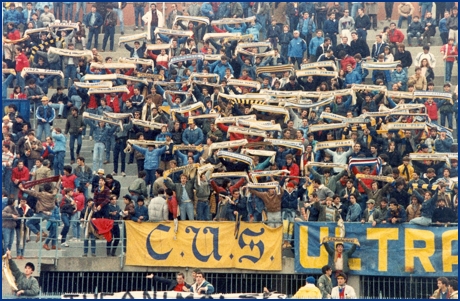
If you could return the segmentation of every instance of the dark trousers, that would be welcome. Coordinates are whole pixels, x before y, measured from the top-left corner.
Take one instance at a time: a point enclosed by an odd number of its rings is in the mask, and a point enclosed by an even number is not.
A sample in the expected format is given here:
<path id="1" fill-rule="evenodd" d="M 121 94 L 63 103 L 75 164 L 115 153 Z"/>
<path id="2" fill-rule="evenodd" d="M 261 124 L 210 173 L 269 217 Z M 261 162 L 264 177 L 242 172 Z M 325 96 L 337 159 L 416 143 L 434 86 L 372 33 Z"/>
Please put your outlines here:
<path id="1" fill-rule="evenodd" d="M 86 45 L 86 49 L 89 50 L 91 49 L 91 43 L 94 36 L 94 48 L 98 48 L 98 42 L 99 28 L 89 28 L 87 44 Z"/>
<path id="2" fill-rule="evenodd" d="M 102 49 L 105 50 L 107 42 L 107 41 L 110 37 L 110 51 L 113 51 L 114 45 L 114 44 L 115 26 L 105 26 L 104 29 L 104 35 Z"/>
<path id="3" fill-rule="evenodd" d="M 151 43 L 154 44 L 156 43 L 155 34 L 154 32 L 157 26 L 152 25 L 148 25 L 150 26 L 150 35 Z"/>
<path id="4" fill-rule="evenodd" d="M 77 147 L 76 152 L 77 156 L 79 156 L 81 150 L 82 144 L 82 134 L 75 135 L 71 134 L 70 137 L 69 144 L 71 159 L 71 161 L 75 161 L 74 147 L 75 141 L 76 139 L 77 143 Z"/>
<path id="5" fill-rule="evenodd" d="M 386 18 L 389 19 L 389 18 L 391 19 L 392 14 L 393 10 L 394 2 L 385 2 L 385 8 Z"/>
<path id="6" fill-rule="evenodd" d="M 113 152 L 114 172 L 117 173 L 118 171 L 118 163 L 119 155 L 121 158 L 121 172 L 125 172 L 126 154 L 125 155 L 124 150 L 126 143 L 126 139 L 118 139 L 115 141 L 115 145 L 113 151 Z"/>
<path id="7" fill-rule="evenodd" d="M 120 240 L 120 229 L 118 224 L 117 221 L 114 221 L 113 227 L 111 231 L 112 231 L 112 241 L 106 243 L 107 253 L 107 255 L 112 254 L 110 255 L 115 256 L 116 250 Z"/>
<path id="8" fill-rule="evenodd" d="M 138 159 L 137 161 L 137 165 L 138 173 L 143 170 L 144 170 L 144 163 L 145 159 Z"/>

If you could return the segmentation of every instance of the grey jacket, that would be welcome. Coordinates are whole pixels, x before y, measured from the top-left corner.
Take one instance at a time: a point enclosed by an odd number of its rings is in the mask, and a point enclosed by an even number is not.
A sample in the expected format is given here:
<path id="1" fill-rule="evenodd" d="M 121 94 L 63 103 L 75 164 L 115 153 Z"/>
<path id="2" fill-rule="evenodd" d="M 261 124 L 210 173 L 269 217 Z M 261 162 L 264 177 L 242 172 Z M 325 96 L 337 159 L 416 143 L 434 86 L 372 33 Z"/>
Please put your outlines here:
<path id="1" fill-rule="evenodd" d="M 322 298 L 325 299 L 326 299 L 328 294 L 330 295 L 332 291 L 332 279 L 324 274 L 318 279 L 318 287 L 320 290 L 322 294 Z"/>
<path id="2" fill-rule="evenodd" d="M 342 252 L 343 264 L 343 270 L 341 270 L 345 273 L 349 273 L 349 266 L 348 261 L 350 256 L 353 254 L 356 249 L 356 244 L 354 244 L 350 249 Z M 323 243 L 324 246 L 329 255 L 328 264 L 332 269 L 334 273 L 336 270 L 334 260 L 335 254 L 335 250 L 331 248 L 331 246 L 327 243 Z"/>
<path id="3" fill-rule="evenodd" d="M 333 192 L 337 191 L 336 190 L 336 185 L 338 180 L 347 172 L 346 170 L 342 170 L 341 172 L 336 175 L 332 176 L 329 177 L 329 181 L 327 185 L 326 186 L 325 180 L 326 182 L 326 178 L 325 176 L 320 174 L 312 168 L 310 171 L 312 173 L 313 177 L 321 181 L 322 185 L 323 184 Z"/>
<path id="4" fill-rule="evenodd" d="M 182 196 L 183 192 L 182 185 L 181 183 L 173 183 L 171 179 L 167 178 L 164 183 L 166 187 L 171 189 L 175 191 L 176 193 L 176 198 L 178 202 L 178 205 L 181 205 L 182 201 Z M 186 184 L 185 185 L 185 189 L 192 202 L 194 197 L 193 188 L 194 184 L 193 180 L 188 180 Z"/>
<path id="5" fill-rule="evenodd" d="M 375 222 L 380 223 L 383 219 L 382 215 L 379 209 L 378 208 L 374 208 L 373 217 Z M 362 218 L 366 223 L 369 222 L 370 215 L 369 213 L 369 209 L 366 208 L 363 213 Z"/>
<path id="6" fill-rule="evenodd" d="M 205 200 L 209 200 L 209 197 L 211 193 L 211 187 L 209 182 L 207 181 L 205 182 L 201 181 L 201 185 L 198 184 L 198 176 L 196 177 L 195 186 L 196 194 L 198 199 L 203 201 Z"/>

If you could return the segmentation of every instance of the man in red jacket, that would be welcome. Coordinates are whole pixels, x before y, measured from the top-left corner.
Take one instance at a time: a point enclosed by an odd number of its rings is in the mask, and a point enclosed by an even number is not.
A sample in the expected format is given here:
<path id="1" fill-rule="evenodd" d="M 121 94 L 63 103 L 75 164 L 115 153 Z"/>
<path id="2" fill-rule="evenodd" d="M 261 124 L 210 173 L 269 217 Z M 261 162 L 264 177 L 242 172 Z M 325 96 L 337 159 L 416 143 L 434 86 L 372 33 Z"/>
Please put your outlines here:
<path id="1" fill-rule="evenodd" d="M 437 124 L 438 114 L 438 110 L 437 105 L 434 101 L 433 98 L 428 98 L 425 104 L 425 108 L 426 112 L 431 120 L 434 124 Z"/>
<path id="2" fill-rule="evenodd" d="M 18 184 L 19 184 L 24 181 L 29 181 L 30 177 L 29 169 L 28 168 L 24 166 L 24 162 L 21 160 L 20 162 L 19 160 L 17 167 L 13 168 L 12 173 L 12 180 L 15 185 L 15 193 L 12 194 L 15 195 L 18 188 Z M 19 191 L 18 199 L 19 197 L 19 200 L 22 196 L 22 191 Z"/>
<path id="3" fill-rule="evenodd" d="M 21 75 L 21 71 L 25 68 L 31 67 L 30 66 L 29 61 L 25 54 L 24 55 L 23 50 L 20 46 L 15 49 L 16 53 L 16 59 L 15 57 L 16 65 L 15 70 L 17 74 L 16 75 L 17 82 L 18 86 L 20 86 L 22 91 L 26 90 L 25 89 L 25 80 Z"/>
<path id="4" fill-rule="evenodd" d="M 294 178 L 288 178 L 286 182 L 289 182 L 295 184 L 293 185 L 298 185 L 299 181 L 300 180 L 296 177 L 300 176 L 300 170 L 299 165 L 293 162 L 293 155 L 291 154 L 287 154 L 286 157 L 286 166 L 285 166 L 281 169 L 284 169 L 289 170 L 290 174 L 289 175 Z"/>
<path id="5" fill-rule="evenodd" d="M 390 42 L 390 48 L 393 49 L 397 47 L 395 46 L 399 43 L 402 43 L 405 37 L 401 30 L 397 29 L 396 27 L 396 23 L 392 22 L 390 25 L 390 29 L 388 34 L 388 38 Z"/>

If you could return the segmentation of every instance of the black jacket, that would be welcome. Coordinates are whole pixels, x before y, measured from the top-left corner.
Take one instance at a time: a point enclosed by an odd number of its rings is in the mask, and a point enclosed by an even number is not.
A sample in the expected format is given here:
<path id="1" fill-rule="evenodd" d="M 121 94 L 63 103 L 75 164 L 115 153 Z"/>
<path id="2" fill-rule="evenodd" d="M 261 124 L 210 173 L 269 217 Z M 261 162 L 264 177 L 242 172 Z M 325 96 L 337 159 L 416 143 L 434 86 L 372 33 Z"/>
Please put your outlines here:
<path id="1" fill-rule="evenodd" d="M 350 44 L 351 46 L 351 55 L 353 56 L 358 53 L 360 53 L 363 58 L 368 57 L 370 54 L 369 48 L 367 44 L 364 40 L 360 39 L 358 39 L 355 41 L 352 40 Z M 396 58 L 395 56 L 395 60 L 396 62 Z"/>

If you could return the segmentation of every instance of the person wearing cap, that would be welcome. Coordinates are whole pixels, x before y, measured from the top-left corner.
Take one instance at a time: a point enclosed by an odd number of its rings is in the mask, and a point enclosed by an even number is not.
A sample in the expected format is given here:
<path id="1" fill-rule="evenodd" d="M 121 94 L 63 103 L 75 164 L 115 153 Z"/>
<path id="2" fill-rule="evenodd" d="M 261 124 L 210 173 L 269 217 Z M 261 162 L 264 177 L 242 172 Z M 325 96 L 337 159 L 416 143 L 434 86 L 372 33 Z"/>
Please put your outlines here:
<path id="1" fill-rule="evenodd" d="M 51 136 L 51 125 L 56 116 L 55 117 L 55 112 L 53 108 L 49 105 L 49 101 L 48 97 L 44 96 L 43 96 L 41 100 L 42 103 L 43 104 L 37 107 L 35 116 L 37 120 L 37 136 L 36 136 L 40 141 L 41 139 L 42 133 L 45 132 L 45 137 Z"/>
<path id="2" fill-rule="evenodd" d="M 10 269 L 12 273 L 15 278 L 15 282 L 18 289 L 14 294 L 18 297 L 27 297 L 36 296 L 40 293 L 40 289 L 39 284 L 36 278 L 31 276 L 35 269 L 34 263 L 28 262 L 25 265 L 24 273 L 21 272 L 14 261 L 12 259 L 11 254 L 11 250 L 7 250 L 5 254 L 9 263 Z"/>
<path id="3" fill-rule="evenodd" d="M 379 209 L 375 207 L 375 200 L 371 199 L 369 199 L 366 203 L 368 208 L 364 210 L 363 216 L 361 220 L 361 223 L 372 223 L 372 226 L 375 226 L 381 218 L 381 213 Z"/>
<path id="4" fill-rule="evenodd" d="M 330 299 L 331 297 L 332 288 L 333 288 L 331 276 L 332 274 L 332 270 L 330 266 L 326 265 L 322 267 L 322 274 L 318 280 L 318 287 L 320 290 L 322 294 L 322 299 Z"/>
<path id="5" fill-rule="evenodd" d="M 99 179 L 104 177 L 105 174 L 104 169 L 100 168 L 101 169 L 98 169 L 96 173 L 92 178 L 91 182 L 92 188 L 91 186 L 91 191 L 93 194 L 98 187 L 99 185 Z"/>
<path id="6" fill-rule="evenodd" d="M 332 289 L 331 296 L 332 299 L 356 299 L 357 297 L 354 288 L 346 284 L 347 278 L 346 274 L 342 272 L 337 274 L 337 285 Z"/>
<path id="7" fill-rule="evenodd" d="M 322 294 L 320 290 L 320 289 L 315 286 L 315 278 L 309 275 L 306 279 L 306 285 L 300 288 L 292 298 L 293 299 L 320 299 L 322 298 Z"/>

